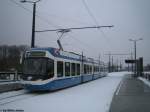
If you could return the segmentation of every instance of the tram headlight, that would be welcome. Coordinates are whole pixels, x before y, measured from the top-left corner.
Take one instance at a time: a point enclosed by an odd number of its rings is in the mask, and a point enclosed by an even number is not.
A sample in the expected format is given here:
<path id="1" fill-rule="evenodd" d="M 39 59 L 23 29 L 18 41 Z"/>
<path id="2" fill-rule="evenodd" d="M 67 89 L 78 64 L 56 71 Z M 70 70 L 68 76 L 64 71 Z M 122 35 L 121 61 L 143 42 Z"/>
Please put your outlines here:
<path id="1" fill-rule="evenodd" d="M 32 80 L 32 76 L 30 76 L 26 78 L 28 79 L 26 80 Z"/>

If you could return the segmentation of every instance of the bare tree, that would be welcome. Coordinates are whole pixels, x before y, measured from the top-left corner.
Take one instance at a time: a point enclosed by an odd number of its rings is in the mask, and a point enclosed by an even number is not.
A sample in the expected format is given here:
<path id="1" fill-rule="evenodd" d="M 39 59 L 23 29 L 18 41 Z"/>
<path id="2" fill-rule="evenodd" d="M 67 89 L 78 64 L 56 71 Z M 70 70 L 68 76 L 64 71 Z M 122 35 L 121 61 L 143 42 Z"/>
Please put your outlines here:
<path id="1" fill-rule="evenodd" d="M 30 48 L 26 45 L 22 45 L 18 46 L 14 45 L 13 46 L 1 45 L 0 48 L 0 71 L 11 71 L 13 69 L 17 69 L 15 70 L 21 71 L 20 57 L 21 53 L 22 53 L 29 49 Z"/>

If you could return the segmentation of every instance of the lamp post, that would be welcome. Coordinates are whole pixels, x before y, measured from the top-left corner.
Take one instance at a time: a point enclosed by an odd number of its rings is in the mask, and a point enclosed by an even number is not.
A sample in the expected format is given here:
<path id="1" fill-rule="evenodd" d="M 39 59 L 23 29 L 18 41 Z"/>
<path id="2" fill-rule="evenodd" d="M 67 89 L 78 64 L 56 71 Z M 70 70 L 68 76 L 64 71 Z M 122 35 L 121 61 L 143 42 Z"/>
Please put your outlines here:
<path id="1" fill-rule="evenodd" d="M 134 71 L 136 77 L 137 66 L 136 55 L 136 42 L 144 39 L 140 38 L 138 39 L 130 39 L 128 40 L 134 42 L 134 54 L 135 66 Z"/>
<path id="2" fill-rule="evenodd" d="M 34 48 L 35 46 L 35 23 L 36 9 L 36 3 L 42 0 L 32 1 L 23 0 L 20 2 L 25 3 L 32 3 L 33 5 L 33 13 L 32 26 L 32 35 L 31 44 L 31 48 Z"/>

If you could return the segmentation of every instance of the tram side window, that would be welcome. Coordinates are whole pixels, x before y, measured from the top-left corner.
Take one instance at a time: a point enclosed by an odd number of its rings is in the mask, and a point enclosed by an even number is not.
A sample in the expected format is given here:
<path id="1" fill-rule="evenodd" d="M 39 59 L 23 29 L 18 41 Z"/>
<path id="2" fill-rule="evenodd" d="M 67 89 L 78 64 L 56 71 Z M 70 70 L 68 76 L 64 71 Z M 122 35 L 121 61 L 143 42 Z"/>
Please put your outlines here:
<path id="1" fill-rule="evenodd" d="M 96 66 L 94 66 L 94 72 L 96 72 Z"/>
<path id="2" fill-rule="evenodd" d="M 89 74 L 89 65 L 87 65 L 87 74 Z"/>
<path id="3" fill-rule="evenodd" d="M 84 74 L 87 74 L 87 68 L 86 70 L 87 67 L 86 66 L 88 65 L 84 64 Z"/>
<path id="4" fill-rule="evenodd" d="M 104 71 L 103 70 L 103 67 L 101 65 L 100 67 L 100 72 Z"/>
<path id="5" fill-rule="evenodd" d="M 54 75 L 54 60 L 48 60 L 47 65 L 47 73 L 50 78 L 52 78 Z"/>
<path id="6" fill-rule="evenodd" d="M 96 65 L 96 72 L 98 72 L 98 67 Z"/>
<path id="7" fill-rule="evenodd" d="M 62 61 L 58 61 L 57 64 L 57 75 L 58 77 L 62 77 L 63 75 L 63 62 Z"/>
<path id="8" fill-rule="evenodd" d="M 80 75 L 80 64 L 77 64 L 77 75 Z"/>
<path id="9" fill-rule="evenodd" d="M 100 67 L 98 65 L 98 72 L 100 72 Z"/>
<path id="10" fill-rule="evenodd" d="M 96 72 L 98 72 L 98 67 L 96 65 Z"/>
<path id="11" fill-rule="evenodd" d="M 103 72 L 103 68 L 104 67 L 100 66 L 100 72 Z"/>
<path id="12" fill-rule="evenodd" d="M 71 63 L 71 72 L 72 76 L 75 76 L 75 63 Z"/>
<path id="13" fill-rule="evenodd" d="M 70 63 L 69 62 L 65 62 L 65 76 L 70 76 Z"/>
<path id="14" fill-rule="evenodd" d="M 90 64 L 90 75 L 92 72 L 92 66 Z"/>
<path id="15" fill-rule="evenodd" d="M 99 69 L 97 65 L 97 72 L 99 72 Z"/>

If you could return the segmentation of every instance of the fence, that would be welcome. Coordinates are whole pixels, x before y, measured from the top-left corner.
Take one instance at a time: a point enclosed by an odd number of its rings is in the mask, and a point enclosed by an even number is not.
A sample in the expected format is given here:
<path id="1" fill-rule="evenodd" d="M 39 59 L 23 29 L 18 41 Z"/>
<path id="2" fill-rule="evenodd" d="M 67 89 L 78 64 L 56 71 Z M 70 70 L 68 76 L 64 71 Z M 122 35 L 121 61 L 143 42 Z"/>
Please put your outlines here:
<path id="1" fill-rule="evenodd" d="M 17 81 L 21 79 L 21 77 L 22 73 L 20 72 L 14 71 L 16 72 L 0 72 L 0 82 L 13 81 Z"/>
<path id="2" fill-rule="evenodd" d="M 144 76 L 143 74 L 144 78 L 145 78 L 150 81 L 150 72 L 144 72 Z"/>

